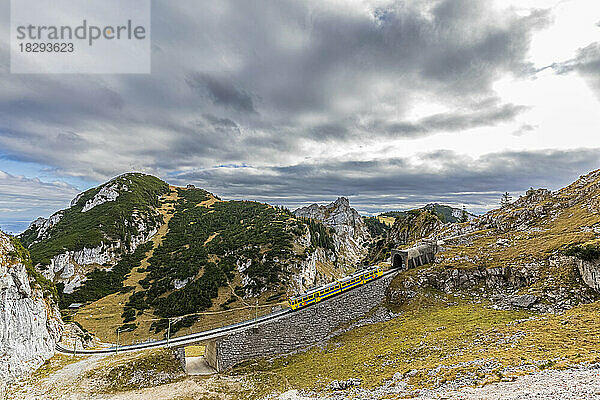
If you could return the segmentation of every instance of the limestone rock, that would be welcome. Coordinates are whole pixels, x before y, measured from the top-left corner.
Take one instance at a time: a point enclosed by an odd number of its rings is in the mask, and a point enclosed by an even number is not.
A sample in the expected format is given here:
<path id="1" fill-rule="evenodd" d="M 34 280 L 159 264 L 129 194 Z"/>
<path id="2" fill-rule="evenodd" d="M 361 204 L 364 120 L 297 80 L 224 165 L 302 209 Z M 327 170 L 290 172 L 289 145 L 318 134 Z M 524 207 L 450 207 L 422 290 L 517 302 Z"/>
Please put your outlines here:
<path id="1" fill-rule="evenodd" d="M 350 207 L 349 200 L 344 197 L 340 197 L 336 201 L 324 206 L 316 204 L 297 209 L 294 214 L 300 217 L 311 218 L 321 222 L 326 226 L 334 229 L 335 233 L 333 236 L 335 249 L 338 254 L 340 263 L 355 266 L 366 256 L 367 252 L 366 246 L 371 240 L 367 226 L 357 211 Z"/>
<path id="2" fill-rule="evenodd" d="M 510 296 L 506 299 L 510 304 L 516 307 L 523 308 L 530 308 L 533 304 L 537 302 L 538 300 L 537 296 L 526 294 L 524 295 L 516 295 Z"/>
<path id="3" fill-rule="evenodd" d="M 9 381 L 24 374 L 29 373 L 40 366 L 43 362 L 54 354 L 55 344 L 60 338 L 63 326 L 59 310 L 52 300 L 44 298 L 41 289 L 31 284 L 24 263 L 16 255 L 14 246 L 8 236 L 0 231 L 0 381 Z"/>
<path id="4" fill-rule="evenodd" d="M 329 384 L 329 388 L 332 390 L 343 390 L 356 386 L 360 386 L 362 382 L 360 379 L 356 378 L 350 378 L 350 379 L 343 381 L 334 380 Z"/>
<path id="5" fill-rule="evenodd" d="M 578 270 L 585 284 L 596 291 L 600 292 L 600 260 L 591 261 L 577 260 L 577 266 Z"/>
<path id="6" fill-rule="evenodd" d="M 120 184 L 117 180 L 102 187 L 98 193 L 91 199 L 86 202 L 81 212 L 85 212 L 97 206 L 105 203 L 111 201 L 115 201 L 118 197 L 121 191 L 127 191 L 128 189 L 126 185 Z"/>
<path id="7" fill-rule="evenodd" d="M 123 249 L 123 244 L 118 240 L 113 242 L 103 243 L 94 248 L 85 248 L 75 251 L 67 251 L 52 258 L 49 266 L 41 271 L 44 277 L 58 283 L 59 282 L 64 283 L 64 293 L 71 293 L 86 280 L 86 274 L 92 269 L 98 266 L 113 265 L 118 261 L 118 255 Z M 157 232 L 158 228 L 150 228 L 147 223 L 141 215 L 133 213 L 127 223 L 136 225 L 138 235 L 131 236 L 129 250 L 132 253 L 139 245 L 144 243 L 151 239 Z"/>
<path id="8" fill-rule="evenodd" d="M 35 243 L 48 237 L 48 233 L 50 229 L 60 221 L 64 215 L 62 211 L 58 211 L 49 218 L 47 219 L 41 217 L 37 219 L 31 223 L 28 229 L 34 228 L 37 232 L 37 236 L 34 242 Z"/>

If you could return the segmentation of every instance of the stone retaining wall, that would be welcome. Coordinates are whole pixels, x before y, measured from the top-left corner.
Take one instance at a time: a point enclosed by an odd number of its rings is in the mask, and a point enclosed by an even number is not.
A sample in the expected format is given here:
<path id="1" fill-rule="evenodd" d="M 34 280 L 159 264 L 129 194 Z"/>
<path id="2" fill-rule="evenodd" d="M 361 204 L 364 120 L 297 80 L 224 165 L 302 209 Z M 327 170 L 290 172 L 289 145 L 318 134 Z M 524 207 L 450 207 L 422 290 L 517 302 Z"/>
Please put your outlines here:
<path id="1" fill-rule="evenodd" d="M 331 332 L 343 325 L 363 316 L 372 309 L 380 304 L 385 299 L 385 291 L 396 274 L 391 274 L 375 281 L 333 298 L 283 316 L 275 320 L 269 321 L 241 332 L 235 333 L 219 339 L 215 343 L 217 365 L 213 365 L 217 371 L 223 371 L 243 361 L 261 357 L 288 353 L 309 346 L 327 339 Z"/>

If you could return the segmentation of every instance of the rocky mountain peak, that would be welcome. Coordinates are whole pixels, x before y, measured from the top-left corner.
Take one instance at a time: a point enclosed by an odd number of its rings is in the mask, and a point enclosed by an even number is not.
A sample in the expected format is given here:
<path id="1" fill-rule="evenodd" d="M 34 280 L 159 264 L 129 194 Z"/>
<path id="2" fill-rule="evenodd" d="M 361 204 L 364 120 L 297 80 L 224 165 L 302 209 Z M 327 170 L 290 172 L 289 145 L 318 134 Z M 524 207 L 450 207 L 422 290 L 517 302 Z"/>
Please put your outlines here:
<path id="1" fill-rule="evenodd" d="M 338 197 L 338 199 L 334 202 L 330 204 L 327 206 L 328 208 L 337 207 L 341 207 L 350 208 L 349 204 L 350 204 L 348 199 L 345 197 Z"/>
<path id="2" fill-rule="evenodd" d="M 366 254 L 365 244 L 371 240 L 366 224 L 355 209 L 351 207 L 348 199 L 340 196 L 337 200 L 325 206 L 316 204 L 297 209 L 294 213 L 296 216 L 314 219 L 335 230 L 334 239 L 336 250 L 340 256 L 340 262 L 350 265 L 355 265 L 361 261 Z"/>

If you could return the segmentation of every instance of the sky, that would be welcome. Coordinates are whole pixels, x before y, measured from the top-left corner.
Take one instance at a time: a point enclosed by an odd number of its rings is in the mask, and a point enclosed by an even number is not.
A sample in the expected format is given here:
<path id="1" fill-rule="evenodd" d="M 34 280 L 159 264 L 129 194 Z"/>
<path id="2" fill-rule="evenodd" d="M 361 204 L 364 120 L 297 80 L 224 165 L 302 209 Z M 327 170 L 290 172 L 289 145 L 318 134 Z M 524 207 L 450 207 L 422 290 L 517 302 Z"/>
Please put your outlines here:
<path id="1" fill-rule="evenodd" d="M 250 199 L 294 208 L 315 202 L 324 203 L 345 195 L 362 214 L 418 207 L 435 201 L 482 213 L 498 206 L 501 194 L 507 191 L 516 197 L 532 186 L 555 190 L 600 167 L 600 2 L 588 0 L 432 0 L 286 0 L 152 1 L 152 74 L 101 75 L 71 74 L 10 75 L 8 0 L 0 0 L 0 229 L 18 233 L 38 216 L 46 217 L 67 205 L 76 194 L 122 173 L 137 171 L 155 175 L 175 185 L 194 184 L 227 199 Z"/>

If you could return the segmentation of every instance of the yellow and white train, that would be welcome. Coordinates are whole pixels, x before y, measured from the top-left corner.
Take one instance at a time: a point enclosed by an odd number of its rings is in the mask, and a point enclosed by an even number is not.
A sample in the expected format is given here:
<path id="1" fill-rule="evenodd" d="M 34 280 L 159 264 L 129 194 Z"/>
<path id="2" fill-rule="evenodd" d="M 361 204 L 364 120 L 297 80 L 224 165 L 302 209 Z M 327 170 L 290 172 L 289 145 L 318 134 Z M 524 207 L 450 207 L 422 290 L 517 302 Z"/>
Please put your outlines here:
<path id="1" fill-rule="evenodd" d="M 375 267 L 358 272 L 328 285 L 314 289 L 300 296 L 289 298 L 288 302 L 291 309 L 294 310 L 316 303 L 324 299 L 331 297 L 378 278 L 384 274 L 384 270 L 380 267 Z"/>

